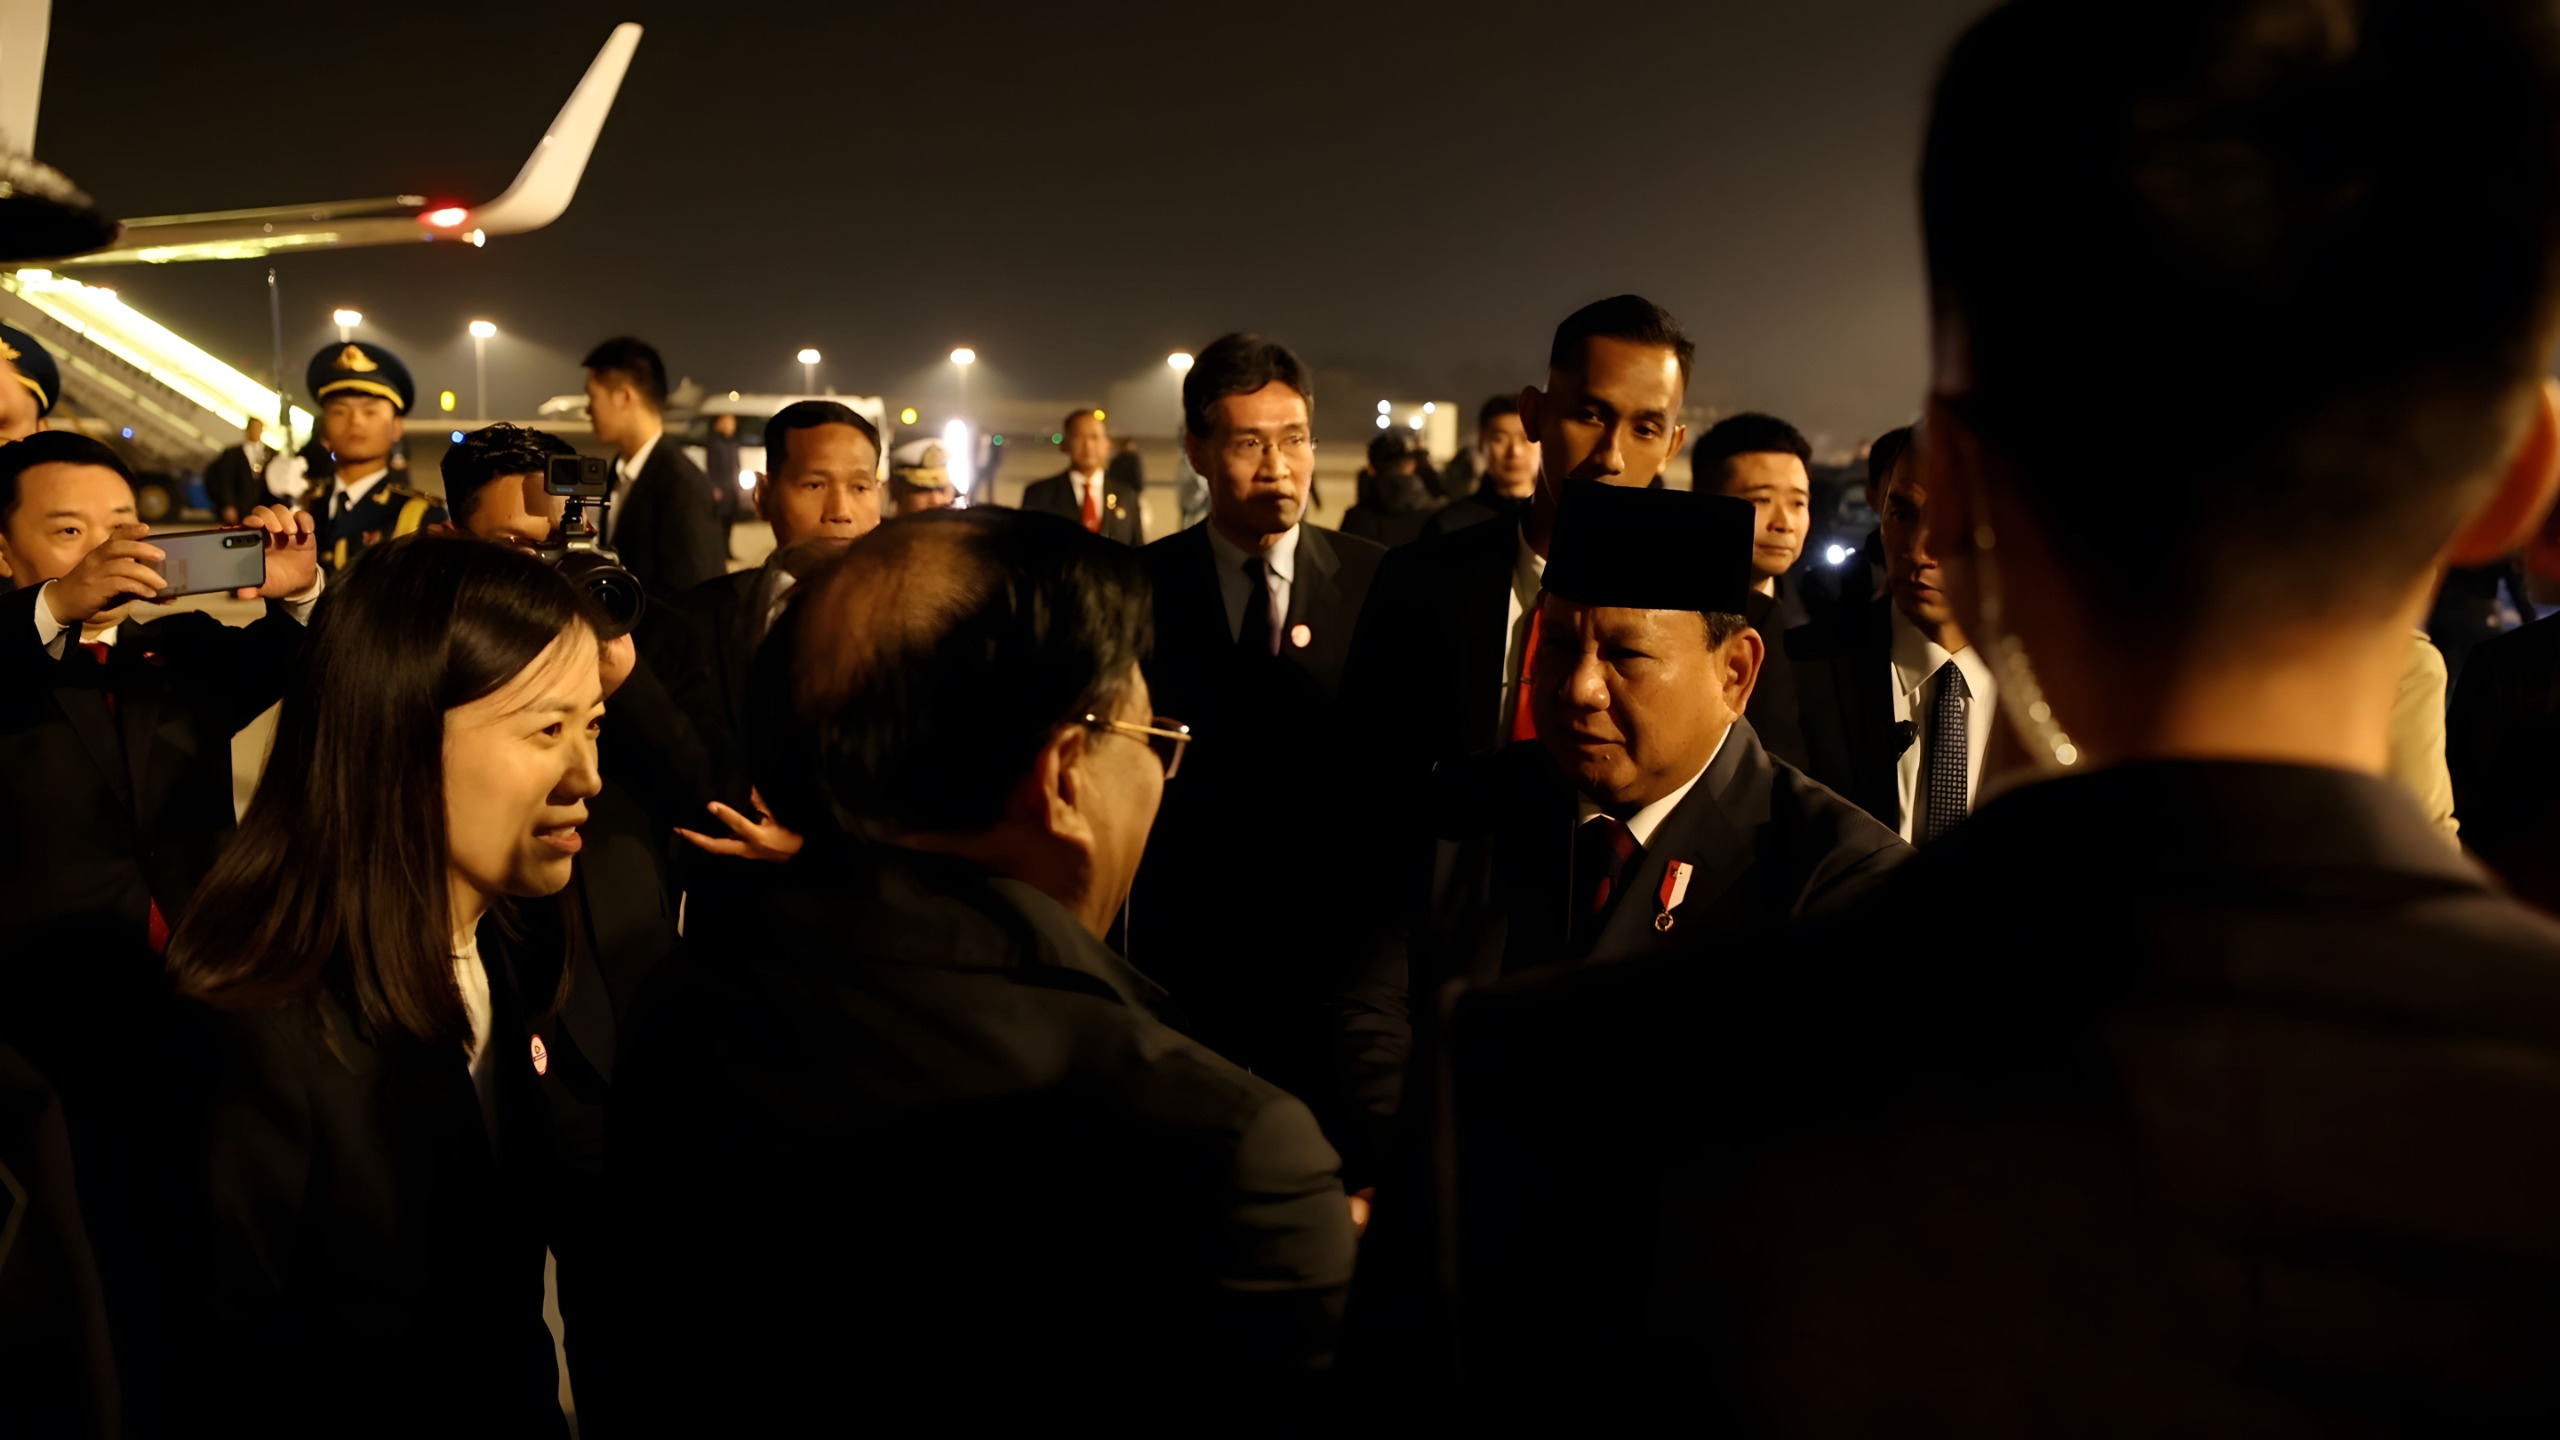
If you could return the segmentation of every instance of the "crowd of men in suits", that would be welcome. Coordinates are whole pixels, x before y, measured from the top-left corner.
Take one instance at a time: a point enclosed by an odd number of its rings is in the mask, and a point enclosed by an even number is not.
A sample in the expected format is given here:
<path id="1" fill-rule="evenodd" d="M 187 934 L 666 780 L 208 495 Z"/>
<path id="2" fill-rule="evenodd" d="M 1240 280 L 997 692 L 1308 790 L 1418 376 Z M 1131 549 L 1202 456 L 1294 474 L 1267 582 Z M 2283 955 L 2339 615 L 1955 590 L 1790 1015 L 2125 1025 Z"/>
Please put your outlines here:
<path id="1" fill-rule="evenodd" d="M 22 335 L 0 395 L 0 632 L 16 627 L 0 704 L 0 1182 L 0 1417 L 9 1433 L 564 1433 L 540 1311 L 548 1249 L 582 1434 L 704 1434 L 772 1424 L 1088 1419 L 1126 1430 L 1560 1433 L 1679 1423 L 1782 1435 L 2541 1433 L 2560 1399 L 2560 619 L 2480 646 L 2451 701 L 2416 629 L 2446 569 L 2515 554 L 2560 573 L 2560 20 L 2537 0 L 2012 0 L 1960 40 L 1936 90 L 1920 184 L 1935 349 L 1924 416 L 1867 457 L 1877 536 L 1844 566 L 1808 567 L 1811 447 L 1763 414 L 1686 433 L 1695 341 L 1660 305 L 1618 294 L 1562 318 L 1531 385 L 1480 410 L 1475 491 L 1435 505 L 1409 448 L 1372 448 L 1361 535 L 1311 525 L 1318 386 L 1288 346 L 1249 332 L 1203 346 L 1183 381 L 1183 447 L 1207 516 L 1153 541 L 1098 411 L 1066 421 L 1067 467 L 1009 508 L 959 505 L 934 441 L 896 448 L 844 404 L 798 401 L 765 423 L 767 560 L 730 573 L 713 488 L 665 436 L 666 370 L 636 339 L 585 358 L 595 434 L 615 451 L 602 534 L 648 595 L 617 622 L 535 565 L 565 534 L 556 436 L 490 425 L 447 453 L 440 501 L 398 483 L 386 460 L 414 391 L 396 355 L 360 341 L 327 347 L 308 373 L 331 465 L 287 508 L 226 470 L 223 505 L 269 547 L 255 624 L 133 613 L 165 580 L 114 451 L 42 424 L 56 380 Z M 396 914 L 420 879 L 350 817 L 369 747 L 432 743 L 520 680 L 610 724 L 583 740 L 501 706 L 552 768 L 520 903 L 462 935 L 299 937 L 277 915 Z M 279 748 L 235 840 L 228 742 L 283 695 Z M 385 773 L 380 814 L 461 814 L 469 797 Z M 422 680 L 577 641 L 566 678 L 527 662 L 446 694 Z M 278 979 L 238 952 L 248 931 L 311 960 Z"/>

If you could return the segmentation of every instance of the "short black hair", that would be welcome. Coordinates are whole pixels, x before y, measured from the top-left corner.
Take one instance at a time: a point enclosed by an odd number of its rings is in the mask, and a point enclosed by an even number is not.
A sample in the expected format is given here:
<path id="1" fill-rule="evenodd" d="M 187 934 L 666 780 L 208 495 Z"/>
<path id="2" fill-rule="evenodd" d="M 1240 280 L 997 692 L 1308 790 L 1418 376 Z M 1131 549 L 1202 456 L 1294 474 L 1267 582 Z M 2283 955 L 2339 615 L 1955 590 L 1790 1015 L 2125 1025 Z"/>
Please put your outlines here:
<path id="1" fill-rule="evenodd" d="M 2090 607 L 2101 628 L 2120 634 L 2195 633 L 2203 615 L 2315 616 L 2405 586 L 2429 566 L 2488 487 L 2551 356 L 2560 219 L 2560 46 L 2552 7 L 2537 0 L 2016 0 L 1976 24 L 1956 45 L 1938 83 L 1923 156 L 1922 216 L 1945 402 L 1972 430 L 2088 595 L 2145 598 Z M 2124 426 L 2126 414 L 2177 415 L 2175 425 Z"/>
<path id="2" fill-rule="evenodd" d="M 1187 433 L 1205 437 L 1213 427 L 1215 406 L 1226 397 L 1254 394 L 1272 383 L 1286 384 L 1306 401 L 1312 419 L 1313 389 L 1306 366 L 1286 346 L 1257 334 L 1239 332 L 1223 336 L 1199 353 L 1183 380 L 1182 395 Z"/>
<path id="3" fill-rule="evenodd" d="M 1368 442 L 1367 458 L 1372 470 L 1383 475 L 1385 468 L 1400 460 L 1417 456 L 1419 450 L 1403 431 L 1391 428 L 1379 432 Z"/>
<path id="4" fill-rule="evenodd" d="M 1917 436 L 1914 427 L 1906 426 L 1888 432 L 1871 443 L 1867 460 L 1867 485 L 1881 492 L 1896 469 L 1910 452 Z"/>
<path id="5" fill-rule="evenodd" d="M 752 774 L 776 817 L 811 840 L 891 841 L 903 834 L 975 834 L 999 823 L 1018 784 L 1058 727 L 1117 708 L 1152 642 L 1150 586 L 1137 552 L 1050 514 L 982 507 L 931 511 L 882 526 L 802 583 L 754 661 L 745 700 Z"/>
<path id="6" fill-rule="evenodd" d="M 1763 413 L 1745 412 L 1717 422 L 1693 444 L 1691 459 L 1694 488 L 1701 477 L 1714 476 L 1706 488 L 1721 484 L 1722 466 L 1735 457 L 1752 454 L 1785 454 L 1795 456 L 1810 471 L 1813 451 L 1805 436 L 1791 423 Z"/>
<path id="7" fill-rule="evenodd" d="M 463 441 L 446 450 L 440 465 L 449 515 L 456 524 L 466 523 L 475 513 L 483 490 L 501 478 L 546 472 L 550 459 L 577 453 L 566 441 L 545 432 L 506 423 L 497 423 L 469 433 Z"/>
<path id="8" fill-rule="evenodd" d="M 874 451 L 875 467 L 882 454 L 881 440 L 876 427 L 867 419 L 846 405 L 829 400 L 802 400 L 786 406 L 767 421 L 763 431 L 763 440 L 766 451 L 766 474 L 778 477 L 785 469 L 790 435 L 828 425 L 845 425 L 854 429 L 869 441 Z"/>
<path id="9" fill-rule="evenodd" d="M 634 337 L 624 336 L 605 340 L 590 351 L 581 363 L 584 368 L 602 377 L 621 380 L 629 384 L 657 411 L 665 410 L 669 391 L 666 369 L 658 351 L 646 341 Z"/>
<path id="10" fill-rule="evenodd" d="M 135 473 L 112 446 L 72 430 L 43 430 L 14 443 L 0 443 L 0 527 L 7 526 L 19 503 L 21 476 L 31 468 L 54 463 L 93 466 L 114 470 L 130 486 L 137 484 Z"/>
<path id="11" fill-rule="evenodd" d="M 1477 421 L 1477 431 L 1480 436 L 1493 419 L 1507 415 L 1516 415 L 1520 414 L 1517 393 L 1494 396 L 1486 400 L 1479 409 Z"/>
<path id="12" fill-rule="evenodd" d="M 1635 294 L 1623 294 L 1587 304 L 1558 324 L 1550 347 L 1549 368 L 1557 372 L 1577 372 L 1584 363 L 1589 340 L 1605 338 L 1647 347 L 1671 349 L 1675 354 L 1684 386 L 1690 378 L 1696 347 L 1673 315 L 1649 300 Z"/>

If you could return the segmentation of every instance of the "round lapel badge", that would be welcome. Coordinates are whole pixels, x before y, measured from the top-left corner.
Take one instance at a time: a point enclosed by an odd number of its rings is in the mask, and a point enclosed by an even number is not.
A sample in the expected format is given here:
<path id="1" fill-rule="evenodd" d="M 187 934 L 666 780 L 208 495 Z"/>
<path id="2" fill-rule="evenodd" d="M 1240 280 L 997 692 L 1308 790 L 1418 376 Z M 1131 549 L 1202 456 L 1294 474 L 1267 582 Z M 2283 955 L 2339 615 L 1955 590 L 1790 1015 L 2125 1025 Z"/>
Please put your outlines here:
<path id="1" fill-rule="evenodd" d="M 546 1075 L 548 1066 L 547 1050 L 540 1036 L 536 1035 L 531 1038 L 530 1052 L 532 1065 L 537 1076 Z"/>
<path id="2" fill-rule="evenodd" d="M 1292 646 L 1303 649 L 1311 646 L 1312 636 L 1311 628 L 1306 623 L 1299 623 L 1292 626 L 1289 635 Z"/>

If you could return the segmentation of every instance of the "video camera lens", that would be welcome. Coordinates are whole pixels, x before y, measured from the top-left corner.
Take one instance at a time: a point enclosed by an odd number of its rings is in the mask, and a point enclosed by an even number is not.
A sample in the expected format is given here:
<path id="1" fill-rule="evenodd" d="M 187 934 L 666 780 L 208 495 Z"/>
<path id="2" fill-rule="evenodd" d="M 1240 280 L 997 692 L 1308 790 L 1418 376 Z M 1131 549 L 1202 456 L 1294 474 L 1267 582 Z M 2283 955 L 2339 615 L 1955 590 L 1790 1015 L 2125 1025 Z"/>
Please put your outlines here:
<path id="1" fill-rule="evenodd" d="M 630 633 L 645 611 L 645 595 L 638 579 L 609 556 L 588 550 L 574 550 L 559 556 L 556 566 L 595 610 L 600 639 L 609 641 Z"/>

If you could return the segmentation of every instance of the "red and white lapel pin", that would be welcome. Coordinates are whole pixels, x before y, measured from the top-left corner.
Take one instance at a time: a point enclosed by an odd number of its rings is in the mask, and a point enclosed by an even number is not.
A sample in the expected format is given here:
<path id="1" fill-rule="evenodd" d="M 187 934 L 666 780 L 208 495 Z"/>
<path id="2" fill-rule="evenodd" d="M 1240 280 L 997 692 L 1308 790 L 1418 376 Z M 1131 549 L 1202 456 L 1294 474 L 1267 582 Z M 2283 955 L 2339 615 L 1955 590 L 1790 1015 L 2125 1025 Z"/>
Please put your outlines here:
<path id="1" fill-rule="evenodd" d="M 1683 903 L 1694 868 L 1687 862 L 1673 861 L 1668 864 L 1659 894 L 1660 910 L 1653 922 L 1657 931 L 1669 932 L 1675 924 L 1674 912 Z"/>

